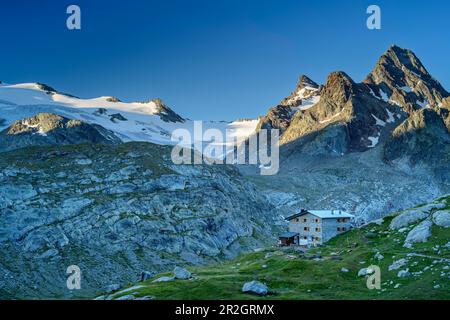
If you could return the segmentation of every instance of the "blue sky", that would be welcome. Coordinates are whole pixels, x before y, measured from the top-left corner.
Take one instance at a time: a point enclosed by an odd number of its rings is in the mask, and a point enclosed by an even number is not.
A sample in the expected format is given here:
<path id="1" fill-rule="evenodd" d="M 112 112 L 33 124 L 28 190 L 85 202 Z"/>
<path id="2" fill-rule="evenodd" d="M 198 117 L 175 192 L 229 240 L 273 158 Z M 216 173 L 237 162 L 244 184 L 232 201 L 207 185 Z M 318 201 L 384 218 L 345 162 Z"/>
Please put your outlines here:
<path id="1" fill-rule="evenodd" d="M 393 43 L 412 49 L 436 78 L 450 91 L 450 44 L 448 32 L 448 16 L 450 12 L 450 2 L 437 0 L 419 1 L 410 0 L 382 1 L 343 0 L 339 1 L 223 0 L 165 0 L 155 1 L 143 0 L 111 1 L 51 0 L 32 1 L 16 0 L 0 3 L 1 48 L 0 53 L 0 80 L 11 83 L 22 82 L 43 82 L 59 90 L 85 98 L 103 95 L 112 95 L 127 101 L 145 100 L 158 97 L 183 116 L 193 119 L 229 120 L 255 117 L 264 113 L 294 89 L 298 77 L 302 72 L 321 84 L 331 71 L 344 70 L 356 81 L 361 81 L 371 69 L 380 55 Z M 66 27 L 66 9 L 69 4 L 80 5 L 82 13 L 82 31 L 69 31 Z M 382 11 L 382 29 L 374 31 L 366 29 L 366 9 L 369 4 L 378 4 Z"/>

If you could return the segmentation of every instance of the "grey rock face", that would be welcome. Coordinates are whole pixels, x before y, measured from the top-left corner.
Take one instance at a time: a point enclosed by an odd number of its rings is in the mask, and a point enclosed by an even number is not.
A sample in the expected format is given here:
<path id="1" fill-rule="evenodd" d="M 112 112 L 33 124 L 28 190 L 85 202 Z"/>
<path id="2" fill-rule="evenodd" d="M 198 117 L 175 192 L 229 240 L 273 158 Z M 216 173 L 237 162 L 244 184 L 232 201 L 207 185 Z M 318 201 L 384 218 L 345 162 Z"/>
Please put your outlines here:
<path id="1" fill-rule="evenodd" d="M 240 253 L 274 243 L 283 223 L 282 218 L 275 214 L 274 208 L 260 192 L 243 178 L 236 169 L 230 166 L 176 166 L 170 163 L 170 148 L 146 143 L 127 143 L 118 145 L 45 146 L 4 153 L 0 159 L 0 259 L 2 267 L 11 277 L 3 277 L 0 298 L 34 298 L 71 297 L 71 292 L 66 289 L 65 267 L 75 264 L 79 266 L 83 275 L 82 289 L 76 292 L 78 297 L 92 298 L 99 295 L 111 283 L 121 285 L 136 281 L 143 270 L 153 273 L 171 271 L 177 265 L 200 264 L 235 257 Z M 131 158 L 130 151 L 141 156 Z M 79 159 L 91 160 L 80 164 Z"/>
<path id="2" fill-rule="evenodd" d="M 184 268 L 176 266 L 173 271 L 175 279 L 186 280 L 191 278 L 192 276 L 191 272 L 190 272 Z"/>
<path id="3" fill-rule="evenodd" d="M 249 293 L 256 294 L 262 296 L 263 296 L 267 295 L 269 290 L 267 286 L 264 284 L 258 281 L 250 281 L 252 282 L 247 282 L 243 285 L 242 290 L 243 293 Z"/>
<path id="4" fill-rule="evenodd" d="M 0 132 L 0 151 L 6 151 L 23 148 L 29 146 L 71 144 L 91 143 L 100 144 L 117 144 L 122 142 L 114 133 L 98 125 L 93 125 L 77 120 L 73 120 L 53 114 L 45 113 L 40 113 L 32 117 L 17 121 L 8 128 Z"/>
<path id="5" fill-rule="evenodd" d="M 422 109 L 411 114 L 409 118 L 396 128 L 387 142 L 384 149 L 384 156 L 386 160 L 391 161 L 401 158 L 407 158 L 413 164 L 425 163 L 434 166 L 440 165 L 448 169 L 450 161 L 448 157 L 450 153 L 450 133 L 447 129 L 443 120 L 433 109 Z"/>

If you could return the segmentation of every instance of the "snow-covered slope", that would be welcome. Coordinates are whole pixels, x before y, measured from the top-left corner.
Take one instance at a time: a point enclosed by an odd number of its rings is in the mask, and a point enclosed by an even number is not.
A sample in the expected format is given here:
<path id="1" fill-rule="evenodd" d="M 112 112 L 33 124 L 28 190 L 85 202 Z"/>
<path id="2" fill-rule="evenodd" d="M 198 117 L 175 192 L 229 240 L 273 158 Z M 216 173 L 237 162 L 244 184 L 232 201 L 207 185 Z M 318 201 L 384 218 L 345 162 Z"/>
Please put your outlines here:
<path id="1" fill-rule="evenodd" d="M 60 93 L 49 87 L 38 83 L 24 83 L 14 85 L 0 84 L 0 131 L 11 125 L 14 121 L 33 116 L 41 112 L 54 113 L 71 119 L 75 119 L 99 125 L 114 132 L 123 141 L 145 141 L 160 144 L 172 144 L 171 135 L 174 130 L 182 128 L 190 131 L 192 139 L 203 140 L 203 137 L 194 137 L 194 120 L 172 121 L 163 120 L 165 111 L 159 109 L 156 101 L 126 103 L 112 97 L 101 97 L 89 99 L 83 99 Z M 223 134 L 228 133 L 228 144 L 235 140 L 239 143 L 243 141 L 255 131 L 258 120 L 245 120 L 232 122 L 210 121 L 203 121 L 202 126 L 203 131 L 212 128 L 220 130 Z"/>

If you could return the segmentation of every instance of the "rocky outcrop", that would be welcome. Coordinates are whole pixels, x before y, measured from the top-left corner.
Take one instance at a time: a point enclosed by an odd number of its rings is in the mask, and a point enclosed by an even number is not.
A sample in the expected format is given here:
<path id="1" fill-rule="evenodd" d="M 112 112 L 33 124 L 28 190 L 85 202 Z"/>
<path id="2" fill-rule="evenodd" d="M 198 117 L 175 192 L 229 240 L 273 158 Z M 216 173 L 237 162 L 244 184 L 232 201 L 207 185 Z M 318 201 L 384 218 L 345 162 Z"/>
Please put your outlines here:
<path id="1" fill-rule="evenodd" d="M 170 158 L 171 148 L 147 143 L 127 143 L 116 145 L 100 145 L 92 144 L 59 146 L 44 146 L 4 153 L 0 158 L 0 271 L 1 277 L 0 298 L 42 298 L 92 297 L 103 291 L 111 283 L 120 285 L 141 279 L 142 270 L 146 270 L 149 274 L 171 270 L 178 265 L 200 264 L 234 257 L 241 252 L 257 248 L 276 241 L 275 237 L 285 222 L 274 212 L 274 208 L 256 188 L 245 180 L 232 166 L 184 165 L 172 165 Z M 65 268 L 74 264 L 80 267 L 83 276 L 81 290 L 73 291 L 67 290 Z M 176 268 L 175 276 L 185 278 L 189 272 Z"/>
<path id="2" fill-rule="evenodd" d="M 9 127 L 0 133 L 0 151 L 7 151 L 31 146 L 48 145 L 77 144 L 85 143 L 104 144 L 114 144 L 121 143 L 121 140 L 112 132 L 98 125 L 90 124 L 77 120 L 72 120 L 55 114 L 45 113 L 40 113 L 32 117 L 20 120 L 15 122 Z"/>

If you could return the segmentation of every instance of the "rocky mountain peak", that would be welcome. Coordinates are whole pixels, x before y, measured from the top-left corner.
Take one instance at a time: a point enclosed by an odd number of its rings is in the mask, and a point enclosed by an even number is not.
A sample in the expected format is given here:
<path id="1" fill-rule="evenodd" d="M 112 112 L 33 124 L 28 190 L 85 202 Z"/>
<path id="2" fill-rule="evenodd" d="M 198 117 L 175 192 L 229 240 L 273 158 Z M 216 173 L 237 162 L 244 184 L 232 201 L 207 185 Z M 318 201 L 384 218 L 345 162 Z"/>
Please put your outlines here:
<path id="1" fill-rule="evenodd" d="M 439 82 L 433 78 L 415 54 L 410 50 L 393 45 L 380 57 L 374 68 L 364 81 L 364 83 L 368 84 L 376 95 L 387 101 L 400 105 L 403 109 L 409 113 L 427 106 L 436 106 L 440 105 L 443 99 L 450 95 Z"/>
<path id="2" fill-rule="evenodd" d="M 257 130 L 264 129 L 279 129 L 282 133 L 287 129 L 290 124 L 291 120 L 295 113 L 301 110 L 306 110 L 318 102 L 320 98 L 320 91 L 321 87 L 315 82 L 305 75 L 301 75 L 298 81 L 295 89 L 289 96 L 285 98 L 277 105 L 269 109 L 268 113 L 260 119 Z"/>
<path id="3" fill-rule="evenodd" d="M 356 90 L 355 82 L 344 72 L 340 71 L 336 71 L 329 74 L 325 85 L 321 95 L 323 99 L 330 98 L 334 100 L 338 103 L 345 103 Z"/>

